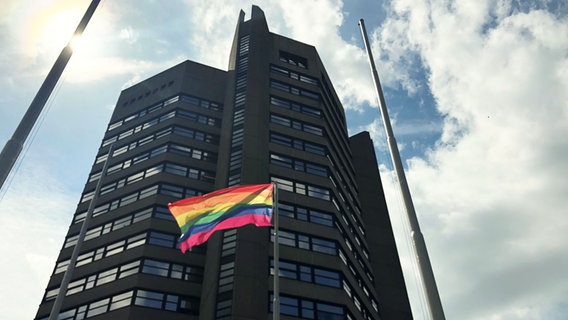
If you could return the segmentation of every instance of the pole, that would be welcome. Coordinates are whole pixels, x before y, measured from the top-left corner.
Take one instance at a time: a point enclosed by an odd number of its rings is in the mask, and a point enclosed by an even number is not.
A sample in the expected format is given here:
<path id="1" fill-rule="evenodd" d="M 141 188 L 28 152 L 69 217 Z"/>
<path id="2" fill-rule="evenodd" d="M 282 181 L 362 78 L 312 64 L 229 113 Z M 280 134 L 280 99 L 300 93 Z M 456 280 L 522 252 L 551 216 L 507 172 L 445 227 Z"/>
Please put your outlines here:
<path id="1" fill-rule="evenodd" d="M 375 87 L 377 93 L 380 110 L 385 129 L 391 157 L 401 190 L 406 211 L 411 230 L 411 237 L 413 241 L 414 252 L 418 262 L 423 287 L 426 297 L 430 319 L 437 320 L 441 320 L 445 319 L 443 310 L 424 239 L 420 229 L 410 192 L 397 145 L 392 129 L 385 100 L 383 94 L 378 74 L 375 65 L 368 39 L 366 30 L 363 19 L 360 19 L 359 24 L 363 37 L 365 47 L 367 52 Z"/>
<path id="2" fill-rule="evenodd" d="M 82 34 L 98 5 L 101 0 L 93 0 L 81 20 L 74 33 L 73 37 L 63 49 L 48 74 L 10 140 L 5 145 L 0 154 L 0 190 L 11 171 L 21 152 L 24 144 L 27 138 L 39 116 L 72 55 L 71 41 Z"/>
<path id="3" fill-rule="evenodd" d="M 109 149 L 107 156 L 107 159 L 104 164 L 93 197 L 91 201 L 80 231 L 77 242 L 72 253 L 68 267 L 63 277 L 57 297 L 50 313 L 49 320 L 57 320 L 58 315 L 59 315 L 63 300 L 67 292 L 69 283 L 73 274 L 79 253 L 91 220 L 92 214 L 94 210 L 102 184 L 103 177 L 106 176 L 109 161 L 112 154 L 114 144 L 112 144 Z"/>
<path id="4" fill-rule="evenodd" d="M 273 251 L 274 269 L 274 273 L 273 278 L 274 282 L 273 287 L 273 320 L 280 320 L 279 301 L 279 235 L 278 231 L 279 227 L 278 198 L 278 185 L 275 183 L 273 183 L 273 204 L 274 238 L 274 247 Z"/>

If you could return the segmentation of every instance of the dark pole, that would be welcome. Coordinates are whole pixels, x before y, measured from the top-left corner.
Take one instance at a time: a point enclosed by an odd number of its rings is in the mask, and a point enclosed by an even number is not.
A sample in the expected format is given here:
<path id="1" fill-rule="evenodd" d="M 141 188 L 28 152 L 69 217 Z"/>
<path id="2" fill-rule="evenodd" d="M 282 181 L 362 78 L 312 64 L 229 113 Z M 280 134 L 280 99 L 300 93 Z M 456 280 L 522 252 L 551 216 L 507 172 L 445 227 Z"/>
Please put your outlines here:
<path id="1" fill-rule="evenodd" d="M 398 148 L 391 125 L 385 100 L 377 71 L 369 43 L 363 18 L 359 20 L 359 24 L 362 33 L 364 44 L 366 49 L 380 108 L 381 114 L 385 129 L 389 148 L 395 172 L 397 176 L 411 230 L 411 234 L 415 256 L 417 258 L 419 270 L 421 277 L 421 285 L 424 290 L 430 319 L 435 320 L 444 320 L 445 317 L 436 283 L 432 269 L 425 241 L 421 232 L 409 188 L 406 178 Z"/>
<path id="2" fill-rule="evenodd" d="M 103 180 L 107 173 L 108 166 L 111 159 L 114 146 L 114 142 L 108 150 L 107 157 L 104 164 L 92 198 L 87 211 L 86 215 L 79 233 L 77 242 L 72 252 L 68 267 L 63 276 L 57 296 L 51 310 L 50 315 L 48 320 L 57 320 L 59 314 L 62 306 L 63 300 L 67 293 L 69 283 L 73 275 L 77 262 L 78 256 L 85 238 L 87 231 L 90 226 L 90 221 L 92 217 L 94 208 L 97 203 Z"/>
<path id="3" fill-rule="evenodd" d="M 63 49 L 48 74 L 25 114 L 11 138 L 5 145 L 0 154 L 0 189 L 1 189 L 18 157 L 28 136 L 36 122 L 53 90 L 72 55 L 71 40 Z M 73 35 L 75 37 L 81 36 L 99 3 L 101 0 L 93 0 L 82 18 Z"/>

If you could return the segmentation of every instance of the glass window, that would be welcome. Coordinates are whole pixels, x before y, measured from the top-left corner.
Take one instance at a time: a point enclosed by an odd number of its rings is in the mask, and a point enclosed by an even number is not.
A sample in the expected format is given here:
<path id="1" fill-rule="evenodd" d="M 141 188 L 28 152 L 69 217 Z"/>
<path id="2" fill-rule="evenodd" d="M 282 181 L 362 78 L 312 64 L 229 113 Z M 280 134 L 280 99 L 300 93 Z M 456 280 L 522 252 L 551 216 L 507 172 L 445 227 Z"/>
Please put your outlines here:
<path id="1" fill-rule="evenodd" d="M 152 292 L 144 290 L 138 290 L 137 293 L 135 300 L 135 305 L 153 308 L 160 309 L 161 309 L 164 296 L 162 293 Z"/>
<path id="2" fill-rule="evenodd" d="M 133 291 L 128 291 L 130 292 L 123 293 L 112 297 L 109 309 L 109 311 L 111 311 L 125 307 L 130 305 L 132 299 Z"/>
<path id="3" fill-rule="evenodd" d="M 148 242 L 150 244 L 165 247 L 171 248 L 175 246 L 175 236 L 168 234 L 161 233 L 157 232 L 150 232 L 150 236 Z"/>
<path id="4" fill-rule="evenodd" d="M 110 301 L 110 297 L 90 304 L 89 305 L 87 313 L 87 318 L 102 314 L 108 311 L 108 305 Z"/>
<path id="5" fill-rule="evenodd" d="M 280 298 L 280 312 L 285 315 L 295 316 L 299 316 L 298 303 L 298 299 L 282 296 Z"/>
<path id="6" fill-rule="evenodd" d="M 157 261 L 155 260 L 146 259 L 143 264 L 142 271 L 144 273 L 152 274 L 164 277 L 167 277 L 169 272 L 169 263 Z"/>

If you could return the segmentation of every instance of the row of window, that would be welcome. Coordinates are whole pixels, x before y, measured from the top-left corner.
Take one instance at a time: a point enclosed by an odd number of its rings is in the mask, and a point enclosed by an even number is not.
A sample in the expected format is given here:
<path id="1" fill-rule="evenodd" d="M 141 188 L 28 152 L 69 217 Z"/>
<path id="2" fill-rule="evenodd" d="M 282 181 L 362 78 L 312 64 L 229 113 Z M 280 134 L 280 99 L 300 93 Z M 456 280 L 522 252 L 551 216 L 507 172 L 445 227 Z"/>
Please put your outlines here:
<path id="1" fill-rule="evenodd" d="M 298 73 L 289 69 L 285 68 L 275 65 L 271 64 L 270 67 L 270 71 L 275 74 L 277 74 L 306 83 L 317 86 L 319 85 L 319 81 L 315 78 L 301 73 Z"/>
<path id="2" fill-rule="evenodd" d="M 149 120 L 135 127 L 110 137 L 104 140 L 102 144 L 102 147 L 106 146 L 149 128 L 165 121 L 176 117 L 188 120 L 194 122 L 199 123 L 210 126 L 216 127 L 220 127 L 222 121 L 218 118 L 210 117 L 205 115 L 185 110 L 178 109 L 169 112 L 158 117 Z"/>
<path id="3" fill-rule="evenodd" d="M 278 202 L 278 212 L 280 216 L 285 216 L 290 218 L 299 220 L 303 221 L 307 221 L 318 224 L 330 227 L 334 227 L 334 219 L 333 214 L 319 210 L 304 207 L 295 205 L 290 203 L 282 202 Z"/>
<path id="4" fill-rule="evenodd" d="M 247 81 L 247 73 L 249 61 L 250 35 L 244 35 L 239 40 L 239 48 L 236 69 L 237 73 L 235 87 L 233 118 L 233 122 L 231 130 L 231 145 L 229 163 L 229 174 L 227 182 L 228 186 L 232 186 L 240 184 L 241 178 L 242 154 L 242 144 L 244 137 L 245 107 L 247 96 L 246 97 Z"/>
<path id="5" fill-rule="evenodd" d="M 298 112 L 310 114 L 310 110 L 316 110 L 321 117 L 320 111 L 306 106 L 299 105 L 296 103 L 277 97 L 271 96 L 271 103 L 278 106 L 294 110 Z M 271 155 L 271 162 L 275 164 L 293 169 L 299 171 L 307 172 L 306 170 L 312 169 L 305 166 L 303 167 L 296 166 L 292 163 L 293 159 L 278 159 L 279 156 Z M 281 119 L 284 117 L 276 116 L 270 120 L 285 126 L 291 126 L 296 129 L 303 130 L 301 123 L 290 119 Z M 320 166 L 319 170 L 313 170 L 310 173 L 316 174 L 327 177 L 328 175 L 327 169 L 323 170 L 322 171 Z M 351 205 L 345 201 L 341 189 L 334 183 L 339 191 L 339 195 L 342 199 L 344 203 L 348 204 L 348 209 L 351 209 Z M 273 65 L 270 70 L 276 71 L 281 69 L 280 74 L 287 70 Z M 354 220 L 364 234 L 359 219 L 352 215 Z M 356 202 L 349 192 L 349 195 L 352 202 Z M 341 171 L 339 177 L 342 182 Z M 360 216 L 360 211 L 355 210 Z M 335 134 L 332 131 L 332 133 L 335 138 Z M 333 177 L 329 177 L 331 178 L 333 183 Z M 356 205 L 355 209 L 359 208 Z M 345 143 L 342 139 L 341 141 Z"/>
<path id="6" fill-rule="evenodd" d="M 270 122 L 273 123 L 292 128 L 298 130 L 313 134 L 319 136 L 324 136 L 324 129 L 318 126 L 313 125 L 308 123 L 289 118 L 274 114 L 270 114 Z"/>
<path id="7" fill-rule="evenodd" d="M 271 177 L 271 181 L 277 183 L 278 188 L 280 189 L 325 200 L 331 200 L 327 198 L 328 195 L 331 199 L 331 194 L 329 190 L 320 187 L 307 185 L 306 184 L 281 178 Z M 310 248 L 308 237 L 310 236 L 302 235 L 301 236 L 290 232 L 283 232 L 279 239 L 284 238 L 284 245 L 292 246 L 306 249 Z M 336 226 L 341 233 L 349 249 L 353 254 L 355 258 L 360 265 L 364 272 L 371 281 L 373 280 L 368 267 L 364 263 L 357 250 L 348 239 L 342 227 L 336 223 Z M 347 260 L 343 254 L 342 258 L 345 264 L 349 267 L 356 278 L 360 278 L 352 265 Z M 333 249 L 327 249 L 326 253 L 334 255 L 338 254 L 337 244 L 333 241 Z M 359 246 L 366 257 L 368 257 L 368 253 L 358 240 Z M 288 214 L 292 214 L 297 215 L 296 211 L 292 213 L 289 208 Z M 319 246 L 314 251 L 322 250 Z M 347 222 L 346 220 L 346 225 L 351 225 Z M 343 219 L 347 219 L 343 216 L 342 214 Z"/>
<path id="8" fill-rule="evenodd" d="M 156 206 L 143 209 L 98 226 L 93 227 L 86 231 L 84 241 L 91 240 L 114 231 L 116 231 L 136 223 L 142 221 L 152 218 L 156 218 L 165 220 L 174 221 L 173 217 L 167 208 L 162 206 Z M 72 236 L 67 237 L 64 244 L 64 248 L 72 247 L 77 243 L 79 235 L 77 234 Z"/>
<path id="9" fill-rule="evenodd" d="M 220 265 L 218 285 L 218 293 L 222 293 L 224 292 L 231 291 L 233 288 L 234 274 L 234 261 L 231 261 Z"/>
<path id="10" fill-rule="evenodd" d="M 140 118 L 146 115 L 154 112 L 173 103 L 180 101 L 203 108 L 215 111 L 222 111 L 222 105 L 211 101 L 183 94 L 181 95 L 175 96 L 158 104 L 144 109 L 136 113 L 129 115 L 124 118 L 109 124 L 107 131 L 110 131 L 119 127 L 135 119 Z"/>
<path id="11" fill-rule="evenodd" d="M 58 320 L 78 320 L 87 319 L 99 315 L 114 311 L 131 305 L 164 310 L 186 314 L 199 315 L 199 298 L 178 295 L 160 292 L 138 289 L 122 293 L 80 306 L 60 313 L 57 317 Z M 46 320 L 50 317 L 46 316 L 37 320 Z"/>
<path id="12" fill-rule="evenodd" d="M 331 198 L 332 203 L 336 207 L 337 211 L 344 222 L 347 228 L 351 233 L 359 247 L 363 249 L 363 253 L 368 260 L 369 257 L 364 244 L 362 241 L 360 236 L 354 227 L 357 226 L 357 228 L 360 232 L 363 237 L 365 235 L 365 231 L 363 227 L 359 217 L 353 214 L 353 212 L 357 212 L 360 216 L 360 212 L 357 206 L 353 207 L 351 206 L 350 202 L 346 201 L 342 190 L 338 186 L 335 180 L 333 175 L 329 175 L 329 178 L 332 183 L 337 191 L 337 195 L 340 201 L 339 202 L 337 197 L 333 196 Z M 353 220 L 353 222 L 349 222 L 346 212 L 347 211 Z M 344 210 L 342 205 L 340 203 L 344 205 L 348 210 Z M 343 231 L 342 234 L 346 238 L 346 234 Z M 350 193 L 348 193 L 352 201 Z M 349 241 L 347 240 L 348 244 L 349 246 Z M 344 229 L 339 229 L 341 231 Z"/>
<path id="13" fill-rule="evenodd" d="M 279 277 L 313 283 L 330 287 L 341 288 L 341 284 L 343 277 L 341 272 L 327 269 L 324 269 L 309 265 L 299 264 L 295 262 L 283 260 L 279 260 L 279 271 L 278 275 Z M 270 258 L 270 275 L 274 276 L 274 259 Z"/>
<path id="14" fill-rule="evenodd" d="M 284 51 L 280 51 L 279 54 L 279 60 L 286 63 L 305 69 L 309 68 L 308 67 L 308 63 L 306 58 L 297 55 Z"/>
<path id="15" fill-rule="evenodd" d="M 270 163 L 283 167 L 289 168 L 298 171 L 305 172 L 325 177 L 329 176 L 333 182 L 333 177 L 330 176 L 327 168 L 323 166 L 311 163 L 277 154 L 271 153 L 270 156 Z M 306 188 L 304 184 L 282 179 L 277 180 L 283 184 L 282 189 L 302 194 L 306 194 Z M 363 253 L 368 260 L 369 257 L 368 252 L 365 248 L 359 236 L 343 213 L 341 216 L 353 235 L 357 243 L 362 249 Z M 343 212 L 339 204 L 333 196 L 332 201 L 339 212 Z M 347 244 L 351 251 L 354 251 L 350 242 L 347 238 L 345 233 L 342 232 L 345 238 Z M 310 188 L 315 188 L 308 186 L 307 190 L 309 195 Z M 358 219 L 353 216 L 355 222 L 359 223 Z M 342 202 L 346 203 L 344 198 L 342 197 Z M 340 191 L 339 195 L 342 196 Z"/>
<path id="16" fill-rule="evenodd" d="M 204 194 L 204 192 L 169 184 L 163 183 L 147 187 L 122 197 L 102 204 L 96 207 L 93 211 L 93 218 L 116 209 L 138 201 L 153 195 L 160 194 L 175 197 L 173 198 L 181 199 Z M 73 224 L 84 221 L 87 211 L 75 214 Z"/>
<path id="17" fill-rule="evenodd" d="M 279 189 L 323 200 L 330 201 L 334 204 L 339 213 L 343 212 L 338 202 L 329 189 L 314 185 L 310 185 L 300 182 L 273 176 L 270 181 L 277 184 Z M 350 250 L 354 255 L 359 263 L 365 271 L 366 274 L 370 275 L 368 268 L 364 263 L 357 252 L 357 249 L 353 247 L 342 228 L 338 224 L 338 227 L 344 238 Z M 364 256 L 368 259 L 369 256 L 367 251 L 355 230 L 351 227 L 350 230 L 354 237 L 359 247 L 362 251 Z M 275 159 L 277 160 L 271 158 L 271 162 L 280 165 L 284 166 L 285 162 Z M 340 214 L 347 226 L 351 226 L 351 224 L 347 219 L 344 214 Z M 356 220 L 354 221 L 358 222 L 360 221 Z"/>
<path id="18" fill-rule="evenodd" d="M 76 267 L 82 266 L 101 259 L 124 251 L 133 248 L 140 246 L 146 243 L 147 233 L 143 233 L 110 244 L 87 252 L 82 254 L 77 258 Z M 54 272 L 56 274 L 63 272 L 69 267 L 70 261 L 71 260 L 67 259 L 57 263 Z"/>
<path id="19" fill-rule="evenodd" d="M 295 170 L 296 171 L 304 172 L 324 177 L 328 177 L 329 173 L 327 167 L 317 164 L 294 158 L 281 155 L 280 154 L 270 153 L 270 163 L 279 166 Z"/>
<path id="20" fill-rule="evenodd" d="M 324 105 L 327 110 L 331 110 L 330 114 L 331 116 L 330 122 L 332 126 L 333 125 L 336 132 L 345 132 L 341 137 L 343 139 L 338 141 L 343 147 L 344 152 L 346 152 L 348 156 L 351 156 L 349 147 L 349 143 L 347 139 L 347 132 L 343 129 L 342 131 L 341 128 L 346 128 L 345 119 L 345 115 L 340 107 L 336 104 L 335 99 L 330 98 L 332 90 L 327 82 L 325 77 L 322 75 Z M 346 159 L 341 158 L 341 162 L 349 174 L 348 173 L 348 177 L 352 185 L 356 188 L 357 184 L 353 183 L 353 178 L 351 178 L 355 176 L 355 170 L 352 163 Z"/>
<path id="21" fill-rule="evenodd" d="M 331 201 L 331 192 L 329 189 L 314 185 L 311 185 L 278 177 L 271 177 L 271 182 L 276 183 L 279 189 L 310 197 L 327 201 Z"/>
<path id="22" fill-rule="evenodd" d="M 196 180 L 200 180 L 205 182 L 214 183 L 215 178 L 214 173 L 194 168 L 184 166 L 168 162 L 157 164 L 147 169 L 135 173 L 108 184 L 101 187 L 100 191 L 100 195 L 104 195 L 124 187 L 148 178 L 159 173 L 164 172 L 173 174 Z M 81 198 L 80 203 L 81 203 L 91 200 L 94 196 L 95 190 L 83 194 Z"/>
<path id="23" fill-rule="evenodd" d="M 99 260 L 122 252 L 145 244 L 154 245 L 169 248 L 175 248 L 177 245 L 177 240 L 178 236 L 171 234 L 164 233 L 153 231 L 145 232 L 130 237 L 98 248 L 81 254 L 77 257 L 76 267 L 86 265 Z M 56 274 L 63 272 L 68 268 L 70 261 L 69 259 L 57 263 L 54 272 Z"/>
<path id="24" fill-rule="evenodd" d="M 135 119 L 140 118 L 157 111 L 166 106 L 176 101 L 171 101 L 176 99 L 176 97 L 169 99 L 150 107 L 142 109 L 140 111 L 125 117 L 124 118 L 109 124 L 107 131 L 113 130 Z"/>
<path id="25" fill-rule="evenodd" d="M 73 281 L 68 284 L 67 296 L 80 292 L 140 273 L 154 275 L 162 277 L 181 280 L 198 283 L 202 283 L 204 268 L 195 266 L 178 264 L 150 259 L 144 259 L 128 263 L 109 269 L 100 272 L 96 274 Z M 45 296 L 44 301 L 54 300 L 59 292 L 59 288 L 55 288 L 47 291 Z"/>
<path id="26" fill-rule="evenodd" d="M 352 320 L 353 318 L 349 313 L 344 306 L 321 302 L 308 299 L 284 295 L 280 295 L 279 301 L 280 305 L 280 314 L 305 319 L 345 320 Z M 269 300 L 270 312 L 273 312 L 273 303 L 274 295 L 270 294 Z"/>
<path id="27" fill-rule="evenodd" d="M 136 141 L 130 143 L 124 146 L 118 148 L 113 150 L 112 156 L 114 157 L 132 150 L 138 147 L 142 146 L 160 138 L 164 137 L 171 134 L 177 135 L 199 141 L 203 141 L 212 144 L 218 144 L 219 140 L 218 136 L 199 131 L 194 130 L 179 126 L 174 125 L 163 129 L 157 132 L 151 134 Z M 107 152 L 105 154 L 97 157 L 95 163 L 97 164 L 103 162 L 107 160 Z"/>
<path id="28" fill-rule="evenodd" d="M 366 296 L 370 300 L 372 304 L 377 305 L 373 297 L 371 297 L 370 293 L 366 286 L 363 282 L 362 278 L 359 274 L 355 269 L 354 265 L 348 260 L 343 250 L 340 247 L 338 250 L 338 255 L 341 260 L 344 264 L 350 271 L 353 276 L 356 280 L 358 286 L 362 289 Z M 346 281 L 343 281 L 343 290 L 347 293 L 349 297 L 353 299 L 355 304 L 359 304 L 359 300 L 356 294 L 353 294 L 351 288 Z M 367 275 L 372 281 L 373 279 L 367 271 Z"/>
<path id="29" fill-rule="evenodd" d="M 282 245 L 293 247 L 326 254 L 333 255 L 337 256 L 338 252 L 337 244 L 335 241 L 317 237 L 305 234 L 297 233 L 290 231 L 282 230 L 282 229 L 278 231 L 279 237 L 278 235 L 279 244 Z M 274 231 L 271 227 L 271 242 L 274 242 Z"/>
<path id="30" fill-rule="evenodd" d="M 202 108 L 214 111 L 222 111 L 223 109 L 223 105 L 212 101 L 200 98 L 193 96 L 183 94 L 179 96 L 179 101 L 181 102 L 188 103 L 192 105 L 198 106 Z"/>
<path id="31" fill-rule="evenodd" d="M 165 153 L 169 152 L 193 158 L 194 159 L 215 163 L 217 159 L 217 153 L 206 151 L 199 149 L 173 143 L 169 143 L 155 148 L 147 152 L 142 153 L 124 161 L 111 166 L 107 170 L 106 174 L 107 176 L 118 172 L 129 167 L 140 163 Z M 89 183 L 99 179 L 102 171 L 89 175 Z"/>
<path id="32" fill-rule="evenodd" d="M 363 319 L 367 320 L 371 320 L 376 319 L 371 314 L 367 308 L 362 304 L 360 298 L 352 289 L 344 278 L 342 281 L 342 289 L 353 302 L 355 306 L 362 315 Z M 370 301 L 373 308 L 378 313 L 378 306 L 374 298 L 370 297 L 370 294 L 367 288 L 359 283 L 367 297 Z"/>
<path id="33" fill-rule="evenodd" d="M 320 101 L 320 96 L 318 93 L 298 87 L 274 80 L 270 80 L 270 87 L 274 89 L 282 91 L 293 94 L 294 95 L 305 97 L 313 100 Z"/>
<path id="34" fill-rule="evenodd" d="M 148 97 L 152 94 L 156 94 L 158 91 L 162 91 L 166 88 L 166 84 L 164 83 L 160 86 L 156 86 L 153 90 L 149 90 L 144 94 L 139 94 L 137 99 L 135 95 L 130 97 L 130 98 L 129 102 L 127 97 L 126 101 L 122 104 L 123 107 L 129 104 L 133 103 L 142 99 L 143 98 Z M 167 85 L 168 88 L 174 84 L 174 80 L 170 80 Z"/>
<path id="35" fill-rule="evenodd" d="M 301 139 L 295 138 L 277 133 L 270 131 L 270 142 L 303 151 L 317 155 L 323 156 L 327 155 L 327 149 L 325 146 L 303 140 Z"/>
<path id="36" fill-rule="evenodd" d="M 319 268 L 317 267 L 284 260 L 279 260 L 279 277 L 322 285 L 337 288 L 342 288 L 353 302 L 362 315 L 364 319 L 373 319 L 368 310 L 362 305 L 359 297 L 353 291 L 343 276 L 341 272 L 333 270 Z M 274 261 L 271 257 L 270 264 L 270 274 L 274 277 Z M 371 299 L 373 307 L 378 311 L 375 300 Z M 366 287 L 363 287 L 367 297 L 369 297 L 369 293 Z"/>
<path id="37" fill-rule="evenodd" d="M 304 114 L 317 118 L 321 118 L 322 114 L 320 110 L 315 108 L 304 105 L 297 102 L 278 97 L 274 96 L 270 96 L 270 103 L 275 106 L 287 109 Z"/>
<path id="38" fill-rule="evenodd" d="M 353 246 L 348 239 L 342 226 L 336 222 L 332 214 L 318 210 L 303 207 L 281 202 L 278 205 L 278 211 L 280 215 L 304 221 L 310 221 L 310 222 L 331 227 L 335 226 L 342 235 L 348 248 L 354 255 L 356 260 L 357 260 L 372 281 L 368 268 L 364 265 Z M 363 247 L 361 249 L 368 259 L 368 251 Z M 356 273 L 353 268 L 353 273 L 356 278 L 359 278 Z M 346 265 L 349 265 L 346 260 Z M 364 289 L 366 288 L 361 284 Z"/>

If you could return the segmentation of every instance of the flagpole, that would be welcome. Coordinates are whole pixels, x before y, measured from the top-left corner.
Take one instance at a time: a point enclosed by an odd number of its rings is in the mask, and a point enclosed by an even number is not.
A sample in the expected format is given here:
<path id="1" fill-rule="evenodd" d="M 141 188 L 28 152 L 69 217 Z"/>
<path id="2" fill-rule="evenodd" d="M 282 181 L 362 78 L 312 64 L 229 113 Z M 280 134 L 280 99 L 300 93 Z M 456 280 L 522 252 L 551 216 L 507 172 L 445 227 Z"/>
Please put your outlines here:
<path id="1" fill-rule="evenodd" d="M 411 235 L 415 256 L 417 260 L 421 277 L 421 284 L 425 293 L 430 319 L 437 320 L 444 320 L 445 318 L 441 302 L 425 242 L 421 232 L 403 167 L 396 141 L 394 136 L 380 82 L 368 40 L 367 34 L 363 19 L 360 19 L 359 24 L 363 37 L 364 44 L 367 52 L 376 91 L 378 98 L 379 106 L 386 133 L 394 169 L 398 179 L 405 206 L 408 219 L 411 229 Z"/>
<path id="2" fill-rule="evenodd" d="M 79 234 L 78 239 L 71 256 L 68 268 L 66 270 L 61 283 L 60 288 L 50 313 L 49 320 L 56 320 L 60 312 L 63 300 L 67 292 L 69 283 L 75 268 L 79 252 L 87 232 L 95 205 L 98 199 L 98 197 L 102 184 L 103 177 L 106 176 L 109 161 L 111 157 L 114 145 L 114 142 L 110 147 L 107 154 L 107 158 L 104 164 L 92 198 L 82 226 Z"/>
<path id="3" fill-rule="evenodd" d="M 0 154 L 0 189 L 1 189 L 17 159 L 23 148 L 25 142 L 34 125 L 41 113 L 46 103 L 72 55 L 73 51 L 71 44 L 72 38 L 67 45 L 62 50 L 23 117 L 11 138 L 5 145 Z M 74 33 L 73 38 L 81 36 L 99 3 L 101 0 L 93 0 L 89 6 Z"/>
<path id="4" fill-rule="evenodd" d="M 273 320 L 280 320 L 279 301 L 279 235 L 278 231 L 279 227 L 278 199 L 278 185 L 275 183 L 273 183 L 273 210 L 274 232 L 274 247 L 273 251 L 274 269 L 273 282 L 274 280 L 273 291 Z"/>

